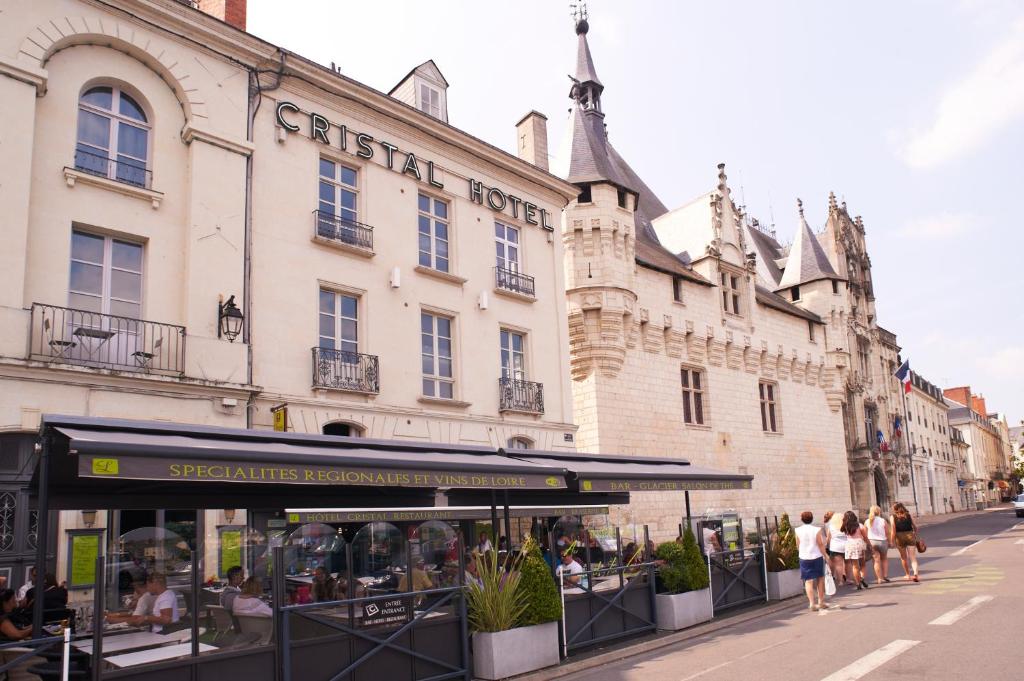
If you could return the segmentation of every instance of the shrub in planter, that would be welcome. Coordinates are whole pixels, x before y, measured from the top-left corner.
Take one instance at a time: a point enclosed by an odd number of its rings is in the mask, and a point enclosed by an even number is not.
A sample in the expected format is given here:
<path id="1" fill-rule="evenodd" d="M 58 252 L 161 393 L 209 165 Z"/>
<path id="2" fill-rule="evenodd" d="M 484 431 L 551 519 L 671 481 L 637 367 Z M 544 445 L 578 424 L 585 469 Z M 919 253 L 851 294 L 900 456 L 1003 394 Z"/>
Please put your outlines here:
<path id="1" fill-rule="evenodd" d="M 520 568 L 523 554 L 510 561 L 508 573 L 504 570 L 504 566 L 499 562 L 497 552 L 490 551 L 476 558 L 480 583 L 472 582 L 467 585 L 466 594 L 468 613 L 468 622 L 472 632 L 499 632 L 516 627 L 527 606 L 527 593 L 520 588 L 521 578 Z"/>
<path id="2" fill-rule="evenodd" d="M 519 626 L 530 626 L 559 620 L 562 615 L 562 606 L 558 590 L 548 564 L 544 559 L 537 543 L 531 536 L 522 545 L 521 553 L 524 557 L 521 566 L 519 588 L 526 594 L 526 607 L 520 618 Z"/>
<path id="3" fill-rule="evenodd" d="M 765 552 L 766 568 L 768 572 L 780 572 L 799 568 L 799 556 L 795 533 L 790 522 L 788 514 L 783 514 L 778 526 L 774 531 L 770 532 L 764 547 Z"/>
<path id="4" fill-rule="evenodd" d="M 658 628 L 665 630 L 677 630 L 712 619 L 712 611 L 710 598 L 707 592 L 709 585 L 707 566 L 700 552 L 692 529 L 686 528 L 682 542 L 667 542 L 659 546 L 655 553 L 656 558 L 664 562 L 658 568 L 660 580 L 668 593 L 656 595 Z"/>

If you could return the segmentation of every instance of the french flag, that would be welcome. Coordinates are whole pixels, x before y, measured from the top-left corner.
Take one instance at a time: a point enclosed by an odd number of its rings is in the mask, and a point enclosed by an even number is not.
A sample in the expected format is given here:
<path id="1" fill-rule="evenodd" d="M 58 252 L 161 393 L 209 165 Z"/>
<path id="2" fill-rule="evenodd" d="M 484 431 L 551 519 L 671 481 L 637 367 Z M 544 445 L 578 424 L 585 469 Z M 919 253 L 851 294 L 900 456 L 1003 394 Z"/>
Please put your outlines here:
<path id="1" fill-rule="evenodd" d="M 909 394 L 912 389 L 910 365 L 909 366 L 909 359 L 903 362 L 894 374 L 896 378 L 898 378 L 903 385 L 905 394 Z"/>

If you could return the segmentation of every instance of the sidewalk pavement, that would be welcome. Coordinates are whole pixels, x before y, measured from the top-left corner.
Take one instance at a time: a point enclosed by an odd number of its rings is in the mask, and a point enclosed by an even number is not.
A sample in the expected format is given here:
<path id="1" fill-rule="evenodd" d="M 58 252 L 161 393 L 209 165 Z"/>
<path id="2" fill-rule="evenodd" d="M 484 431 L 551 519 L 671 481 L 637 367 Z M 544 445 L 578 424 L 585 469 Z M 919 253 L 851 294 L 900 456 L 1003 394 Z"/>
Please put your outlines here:
<path id="1" fill-rule="evenodd" d="M 598 667 L 630 657 L 646 653 L 756 619 L 789 610 L 804 610 L 804 598 L 795 598 L 753 606 L 721 615 L 709 622 L 676 632 L 658 632 L 597 648 L 569 659 L 558 665 L 527 674 L 513 677 L 514 681 L 544 681 L 560 678 Z M 921 516 L 915 518 L 919 527 L 932 526 L 960 518 L 1012 508 L 1012 504 L 1002 503 L 994 507 L 982 510 L 958 511 L 951 513 Z"/>

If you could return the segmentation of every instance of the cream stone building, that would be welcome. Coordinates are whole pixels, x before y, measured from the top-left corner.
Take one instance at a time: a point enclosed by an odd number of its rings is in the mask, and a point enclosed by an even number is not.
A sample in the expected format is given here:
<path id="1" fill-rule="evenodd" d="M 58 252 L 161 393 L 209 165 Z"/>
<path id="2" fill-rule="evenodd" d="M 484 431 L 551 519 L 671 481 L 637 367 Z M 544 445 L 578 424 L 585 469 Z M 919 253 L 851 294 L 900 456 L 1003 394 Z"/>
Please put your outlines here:
<path id="1" fill-rule="evenodd" d="M 950 512 L 949 500 L 954 500 L 954 508 L 961 508 L 957 486 L 957 460 L 952 449 L 948 412 L 949 407 L 944 398 L 942 390 L 916 373 L 912 371 L 911 392 L 906 394 L 907 419 L 906 426 L 913 454 L 914 476 L 917 505 L 921 513 L 939 514 Z"/>
<path id="2" fill-rule="evenodd" d="M 577 22 L 578 52 L 568 128 L 554 170 L 579 188 L 562 222 L 574 405 L 579 449 L 640 455 L 684 456 L 697 464 L 754 475 L 753 490 L 693 493 L 693 513 L 736 511 L 750 522 L 758 515 L 851 507 L 842 420 L 842 378 L 828 362 L 827 320 L 786 300 L 767 287 L 763 269 L 777 267 L 756 255 L 755 240 L 768 239 L 734 201 L 723 166 L 719 166 L 714 188 L 678 209 L 668 210 L 607 140 L 602 102 L 604 88 L 597 75 L 587 40 L 588 23 Z M 637 496 L 621 520 L 649 524 L 657 538 L 674 537 L 684 511 L 683 493 L 666 491 Z"/>
<path id="3" fill-rule="evenodd" d="M 448 124 L 445 79 L 432 61 L 415 68 L 387 95 L 244 32 L 245 1 L 122 0 L 115 5 L 82 0 L 7 2 L 0 25 L 1 203 L 5 247 L 0 254 L 0 571 L 11 567 L 15 587 L 32 550 L 35 520 L 22 489 L 41 413 L 86 415 L 509 447 L 574 449 L 562 240 L 558 237 L 562 210 L 577 188 Z M 65 530 L 104 527 L 113 538 L 133 527 L 195 521 L 172 511 L 128 511 L 96 517 L 65 512 L 56 544 L 58 570 L 65 572 Z M 244 520 L 241 509 L 208 517 L 206 527 Z M 531 113 L 519 125 L 524 132 L 543 122 Z"/>
<path id="4" fill-rule="evenodd" d="M 948 417 L 950 425 L 958 428 L 968 448 L 966 459 L 966 491 L 968 504 L 981 508 L 999 501 L 1000 489 L 997 483 L 1008 478 L 1009 468 L 1004 441 L 997 425 L 987 416 L 985 399 L 973 393 L 968 385 L 944 390 L 944 394 L 949 407 Z"/>

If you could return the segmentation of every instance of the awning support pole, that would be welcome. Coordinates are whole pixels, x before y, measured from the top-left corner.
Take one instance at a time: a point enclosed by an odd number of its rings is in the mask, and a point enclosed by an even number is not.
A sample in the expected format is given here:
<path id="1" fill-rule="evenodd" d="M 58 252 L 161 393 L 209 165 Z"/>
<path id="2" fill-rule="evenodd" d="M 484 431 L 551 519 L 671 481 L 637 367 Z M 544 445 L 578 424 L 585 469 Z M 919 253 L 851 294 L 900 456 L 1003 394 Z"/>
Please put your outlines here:
<path id="1" fill-rule="evenodd" d="M 685 505 L 686 513 L 687 527 L 691 527 L 691 514 L 690 495 L 689 490 L 684 492 L 685 498 Z"/>
<path id="2" fill-rule="evenodd" d="M 33 605 L 33 638 L 41 638 L 47 636 L 42 628 L 44 616 L 44 604 L 42 584 L 47 570 L 46 562 L 49 539 L 49 446 L 52 436 L 45 436 L 39 450 L 39 488 L 37 524 L 37 541 L 35 565 L 36 569 L 36 577 L 33 583 L 35 590 L 35 597 Z M 102 626 L 103 612 L 93 615 L 99 617 Z"/>
<path id="3" fill-rule="evenodd" d="M 91 668 L 91 676 L 94 681 L 100 681 L 103 667 L 102 660 L 103 629 L 105 602 L 105 558 L 102 552 L 96 557 L 95 568 L 96 572 L 93 602 L 93 609 L 92 624 L 93 636 L 91 649 L 93 662 Z"/>
<path id="4" fill-rule="evenodd" d="M 508 490 L 503 490 L 503 500 L 504 522 L 505 534 L 509 555 L 511 554 L 512 542 L 510 519 L 509 496 Z"/>
<path id="5" fill-rule="evenodd" d="M 497 543 L 498 539 L 497 534 L 498 530 L 497 511 L 496 509 L 497 505 L 497 498 L 496 491 L 492 489 L 490 492 L 491 498 L 491 532 L 493 536 L 491 537 L 493 549 L 497 550 Z M 479 542 L 479 537 L 477 541 Z"/>

